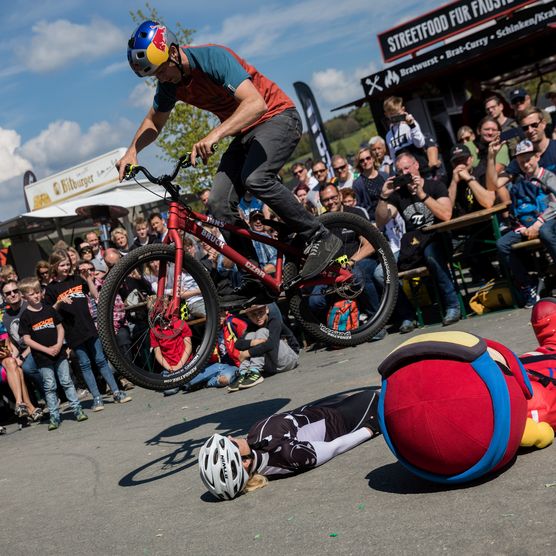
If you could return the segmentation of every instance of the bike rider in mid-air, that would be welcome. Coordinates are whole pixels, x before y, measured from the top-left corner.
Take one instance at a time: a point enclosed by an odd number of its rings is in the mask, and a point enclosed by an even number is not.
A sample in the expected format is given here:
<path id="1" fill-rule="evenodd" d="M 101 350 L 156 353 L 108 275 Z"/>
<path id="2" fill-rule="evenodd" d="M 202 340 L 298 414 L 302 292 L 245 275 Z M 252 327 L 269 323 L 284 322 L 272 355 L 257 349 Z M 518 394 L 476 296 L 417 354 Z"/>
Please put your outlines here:
<path id="1" fill-rule="evenodd" d="M 240 223 L 237 207 L 240 198 L 247 191 L 264 202 L 295 232 L 307 243 L 305 263 L 299 277 L 306 279 L 316 276 L 330 263 L 341 246 L 341 240 L 324 228 L 279 180 L 277 174 L 294 150 L 301 136 L 301 121 L 293 102 L 279 87 L 227 47 L 214 45 L 180 47 L 174 34 L 162 24 L 145 20 L 133 33 L 128 43 L 128 61 L 138 77 L 155 77 L 158 82 L 153 104 L 137 131 L 127 151 L 117 164 L 121 182 L 126 164 L 137 164 L 137 154 L 156 139 L 169 117 L 177 100 L 211 112 L 219 118 L 220 123 L 193 146 L 191 156 L 193 165 L 197 155 L 206 162 L 213 152 L 213 146 L 226 137 L 234 138 L 222 158 L 213 182 L 208 205 L 210 214 L 221 221 Z M 268 294 L 260 282 L 244 277 L 243 282 L 226 301 L 233 303 L 269 302 Z M 223 232 L 230 246 L 248 258 L 258 261 L 251 241 Z"/>

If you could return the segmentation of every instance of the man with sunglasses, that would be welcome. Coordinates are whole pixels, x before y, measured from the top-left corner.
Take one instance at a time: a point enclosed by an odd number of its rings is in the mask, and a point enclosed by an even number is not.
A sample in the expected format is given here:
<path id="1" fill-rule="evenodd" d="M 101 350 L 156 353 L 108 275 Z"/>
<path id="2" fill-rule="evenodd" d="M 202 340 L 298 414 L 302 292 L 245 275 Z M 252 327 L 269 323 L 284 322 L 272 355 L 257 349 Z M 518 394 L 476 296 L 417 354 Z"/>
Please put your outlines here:
<path id="1" fill-rule="evenodd" d="M 16 358 L 17 362 L 22 368 L 24 373 L 32 382 L 44 400 L 44 391 L 42 378 L 29 347 L 25 343 L 19 334 L 19 324 L 21 315 L 27 307 L 27 303 L 23 300 L 19 289 L 15 281 L 8 281 L 2 285 L 1 293 L 6 304 L 2 319 L 2 323 L 8 333 L 12 344 L 17 350 L 17 354 L 13 354 Z"/>
<path id="2" fill-rule="evenodd" d="M 535 107 L 533 104 L 530 96 L 524 88 L 517 88 L 512 90 L 509 94 L 510 103 L 518 120 L 521 112 Z M 543 119 L 546 123 L 551 124 L 551 119 L 549 113 L 544 110 L 541 110 Z M 546 131 L 549 137 L 552 131 L 552 130 L 550 125 L 550 129 Z"/>
<path id="3" fill-rule="evenodd" d="M 337 179 L 337 185 L 339 189 L 348 188 L 352 188 L 354 180 L 358 177 L 358 174 L 355 174 L 352 170 L 346 159 L 340 155 L 334 155 L 332 158 L 332 165 L 335 176 Z"/>

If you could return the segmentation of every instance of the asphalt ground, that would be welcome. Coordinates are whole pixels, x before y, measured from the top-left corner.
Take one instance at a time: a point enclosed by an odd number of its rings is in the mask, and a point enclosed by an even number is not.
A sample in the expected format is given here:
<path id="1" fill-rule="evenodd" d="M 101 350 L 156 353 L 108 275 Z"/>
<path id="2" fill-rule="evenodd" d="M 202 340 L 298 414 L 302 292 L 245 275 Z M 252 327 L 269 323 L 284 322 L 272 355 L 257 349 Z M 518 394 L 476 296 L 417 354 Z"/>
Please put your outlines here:
<path id="1" fill-rule="evenodd" d="M 457 488 L 447 488 L 417 479 L 398 464 L 380 436 L 310 472 L 272 482 L 263 489 L 229 502 L 216 502 L 201 484 L 195 458 L 205 439 L 213 433 L 241 435 L 259 418 L 339 393 L 348 393 L 380 383 L 376 365 L 405 338 L 394 334 L 379 342 L 341 350 L 303 353 L 298 369 L 267 380 L 253 389 L 234 393 L 211 389 L 164 398 L 161 394 L 135 388 L 132 402 L 121 406 L 106 402 L 105 412 L 89 413 L 89 421 L 77 424 L 69 414 L 58 431 L 48 432 L 46 423 L 18 431 L 16 425 L 8 425 L 8 434 L 0 438 L 0 555 L 85 555 L 262 554 L 266 555 L 361 554 L 555 554 L 554 514 L 556 507 L 556 446 L 519 455 L 514 464 L 496 477 Z M 527 310 L 515 310 L 469 319 L 449 328 L 469 331 L 501 341 L 519 353 L 536 346 Z M 441 329 L 434 325 L 410 335 Z"/>

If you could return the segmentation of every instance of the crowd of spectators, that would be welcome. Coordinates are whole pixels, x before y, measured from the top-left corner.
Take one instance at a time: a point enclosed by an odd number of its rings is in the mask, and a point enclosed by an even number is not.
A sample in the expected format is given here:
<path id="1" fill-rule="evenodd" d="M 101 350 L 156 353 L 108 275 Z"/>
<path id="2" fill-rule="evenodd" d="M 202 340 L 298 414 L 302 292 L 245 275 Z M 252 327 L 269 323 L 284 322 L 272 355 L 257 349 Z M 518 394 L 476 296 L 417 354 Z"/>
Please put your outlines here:
<path id="1" fill-rule="evenodd" d="M 508 208 L 497 215 L 502 236 L 496 243 L 500 263 L 481 253 L 480 242 L 486 238 L 484 229 L 463 238 L 464 252 L 468 257 L 472 280 L 479 285 L 504 273 L 504 268 L 511 274 L 523 307 L 531 307 L 539 297 L 536 278 L 518 250 L 511 249 L 515 243 L 538 238 L 556 263 L 556 142 L 552 137 L 553 117 L 556 113 L 556 87 L 552 86 L 547 96 L 553 104 L 549 112 L 536 108 L 524 89 L 511 90 L 508 100 L 497 94 L 482 95 L 482 116 L 476 126 L 461 126 L 447 159 L 442 160 L 435 139 L 425 134 L 416 118 L 406 110 L 403 99 L 394 96 L 384 100 L 384 114 L 388 124 L 385 137 L 373 136 L 351 158 L 334 154 L 329 168 L 324 161 L 297 162 L 292 165 L 293 193 L 301 204 L 313 214 L 342 211 L 357 214 L 375 224 L 385 235 L 402 271 L 425 265 L 440 294 L 444 326 L 460 320 L 459 288 L 449 267 L 452 243 L 440 233 L 427 233 L 423 228 L 505 202 Z M 12 392 L 17 416 L 20 420 L 41 421 L 48 411 L 50 430 L 60 426 L 59 395 L 65 396 L 78 421 L 87 419 L 81 400 L 93 397 L 92 411 L 101 411 L 108 390 L 114 402 L 125 403 L 132 398 L 125 392 L 134 386 L 114 371 L 105 358 L 96 330 L 96 302 L 107 273 L 119 260 L 138 247 L 163 241 L 168 231 L 163 215 L 155 213 L 134 220 L 134 237 L 130 237 L 124 226 L 114 226 L 110 235 L 112 247 L 104 248 L 96 231 L 90 231 L 73 247 L 61 242 L 55 245 L 49 259 L 37 261 L 35 276 L 21 280 L 9 264 L 0 269 L 3 314 L 1 334 L 2 379 Z M 224 387 L 233 392 L 258 385 L 267 377 L 296 367 L 301 343 L 275 302 L 251 307 L 241 313 L 221 312 L 217 348 L 207 368 L 183 389 L 187 391 L 205 386 Z M 348 263 L 365 286 L 358 300 L 358 320 L 363 321 L 377 312 L 384 279 L 373 250 L 357 248 Z M 186 236 L 184 247 L 208 269 L 221 296 L 232 290 L 241 280 L 233 263 L 206 244 Z M 180 331 L 179 343 L 165 341 L 163 335 L 151 338 L 151 348 L 162 373 L 170 373 L 182 367 L 192 353 L 191 329 L 186 325 Z M 238 211 L 245 224 L 260 234 L 275 235 L 277 230 L 268 222 L 277 219 L 263 203 L 248 193 L 239 202 Z M 406 334 L 416 327 L 415 309 L 401 287 L 391 325 Z M 113 322 L 122 346 L 130 345 L 133 316 L 124 311 L 127 292 L 119 293 Z M 180 289 L 193 315 L 204 316 L 204 302 L 192 277 L 185 273 Z M 270 273 L 276 271 L 276 249 L 255 241 L 254 246 L 260 268 Z M 318 289 L 309 297 L 312 310 L 325 316 L 334 300 Z M 156 267 L 145 278 L 151 293 L 156 292 Z M 208 209 L 209 188 L 198 194 L 205 213 Z M 222 238 L 218 228 L 209 228 L 212 234 Z M 178 388 L 164 392 L 165 396 L 175 394 Z M 384 329 L 373 340 L 384 338 Z"/>

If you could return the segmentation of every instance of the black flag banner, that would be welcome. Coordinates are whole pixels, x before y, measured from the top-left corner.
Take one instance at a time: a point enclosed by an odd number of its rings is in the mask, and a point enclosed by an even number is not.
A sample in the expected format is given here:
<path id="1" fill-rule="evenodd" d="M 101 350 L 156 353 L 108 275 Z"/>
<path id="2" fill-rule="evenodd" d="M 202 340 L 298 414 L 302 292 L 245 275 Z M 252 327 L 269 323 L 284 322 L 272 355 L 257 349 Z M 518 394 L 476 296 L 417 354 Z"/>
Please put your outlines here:
<path id="1" fill-rule="evenodd" d="M 320 160 L 324 162 L 328 169 L 332 177 L 331 149 L 327 138 L 324 126 L 317 103 L 309 86 L 302 82 L 294 82 L 294 88 L 302 105 L 306 120 L 307 126 L 311 140 L 314 161 Z"/>

